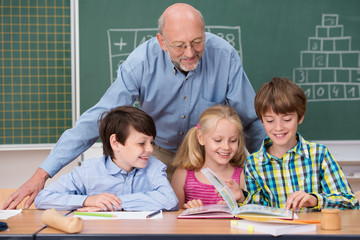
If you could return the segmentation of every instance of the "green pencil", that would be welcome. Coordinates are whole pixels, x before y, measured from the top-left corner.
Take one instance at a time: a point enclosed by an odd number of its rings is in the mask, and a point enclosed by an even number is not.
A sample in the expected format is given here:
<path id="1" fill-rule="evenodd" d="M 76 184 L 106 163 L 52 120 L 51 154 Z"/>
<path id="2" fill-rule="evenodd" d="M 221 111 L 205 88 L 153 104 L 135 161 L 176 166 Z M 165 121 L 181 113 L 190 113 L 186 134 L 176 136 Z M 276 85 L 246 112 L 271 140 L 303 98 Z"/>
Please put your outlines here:
<path id="1" fill-rule="evenodd" d="M 103 217 L 117 217 L 114 215 L 105 213 L 101 213 L 85 212 L 74 212 L 74 215 L 92 216 Z"/>

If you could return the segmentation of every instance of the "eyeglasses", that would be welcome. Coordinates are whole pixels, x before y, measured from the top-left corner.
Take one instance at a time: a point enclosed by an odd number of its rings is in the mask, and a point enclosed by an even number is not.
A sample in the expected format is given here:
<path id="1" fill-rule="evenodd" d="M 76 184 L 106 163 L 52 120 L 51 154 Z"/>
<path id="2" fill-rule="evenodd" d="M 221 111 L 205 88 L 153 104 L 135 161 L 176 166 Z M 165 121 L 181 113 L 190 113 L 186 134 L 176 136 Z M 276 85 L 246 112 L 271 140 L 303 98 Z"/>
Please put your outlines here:
<path id="1" fill-rule="evenodd" d="M 174 51 L 175 51 L 179 53 L 182 52 L 184 52 L 187 47 L 189 46 L 193 49 L 195 50 L 199 50 L 203 47 L 204 39 L 198 39 L 191 42 L 189 43 L 191 44 L 181 43 L 176 44 L 172 45 L 170 45 L 168 46 L 174 49 Z M 163 39 L 167 42 L 165 38 Z"/>

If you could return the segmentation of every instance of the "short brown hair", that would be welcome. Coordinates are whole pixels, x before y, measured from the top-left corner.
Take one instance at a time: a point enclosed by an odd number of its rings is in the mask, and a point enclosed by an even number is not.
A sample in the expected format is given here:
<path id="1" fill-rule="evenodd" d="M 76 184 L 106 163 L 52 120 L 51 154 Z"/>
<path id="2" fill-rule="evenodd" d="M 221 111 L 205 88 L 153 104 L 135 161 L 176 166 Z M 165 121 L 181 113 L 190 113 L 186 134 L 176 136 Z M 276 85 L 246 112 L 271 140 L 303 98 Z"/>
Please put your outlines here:
<path id="1" fill-rule="evenodd" d="M 156 134 L 156 129 L 155 124 L 152 118 L 147 114 L 143 111 L 135 107 L 131 106 L 121 106 L 113 109 L 107 112 L 104 112 L 100 117 L 99 135 L 103 144 L 103 154 L 114 158 L 113 151 L 110 144 L 110 135 L 115 134 L 118 142 L 124 145 L 128 137 L 129 133 L 130 126 L 132 126 L 135 130 L 148 136 L 155 138 Z"/>
<path id="2" fill-rule="evenodd" d="M 275 77 L 271 79 L 273 80 L 266 83 L 260 88 L 255 97 L 255 111 L 261 121 L 262 117 L 267 111 L 272 110 L 277 114 L 284 114 L 292 112 L 296 112 L 299 120 L 305 115 L 306 110 L 306 106 L 307 100 L 305 94 L 301 88 L 293 82 L 288 79 L 284 78 Z"/>

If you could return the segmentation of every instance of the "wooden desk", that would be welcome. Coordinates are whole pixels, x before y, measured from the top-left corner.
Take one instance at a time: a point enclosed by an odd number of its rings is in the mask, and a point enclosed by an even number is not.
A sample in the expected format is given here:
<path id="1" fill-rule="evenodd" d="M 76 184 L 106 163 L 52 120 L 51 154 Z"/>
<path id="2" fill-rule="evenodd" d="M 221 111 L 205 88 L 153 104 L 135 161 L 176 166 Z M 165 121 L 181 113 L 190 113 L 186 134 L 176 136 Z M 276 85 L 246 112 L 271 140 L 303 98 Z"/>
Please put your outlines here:
<path id="1" fill-rule="evenodd" d="M 137 220 L 104 220 L 100 221 L 94 220 L 90 220 L 84 221 L 84 230 L 79 234 L 66 234 L 51 228 L 47 228 L 41 231 L 36 237 L 36 239 L 169 239 L 173 240 L 194 239 L 200 240 L 204 239 L 208 240 L 223 239 L 256 239 L 260 240 L 265 239 L 276 239 L 269 235 L 258 233 L 250 233 L 234 228 L 230 228 L 230 219 L 177 219 L 178 212 L 163 212 L 163 219 Z M 360 239 L 360 210 L 345 210 L 341 211 L 342 225 L 342 229 L 338 231 L 325 231 L 320 229 L 320 224 L 318 224 L 316 232 L 302 233 L 294 235 L 285 235 L 275 238 L 278 239 L 305 240 L 314 239 Z M 314 212 L 312 213 L 302 213 L 298 214 L 300 219 L 319 219 L 321 212 Z"/>
<path id="2" fill-rule="evenodd" d="M 41 217 L 42 211 L 36 210 L 23 210 L 21 213 L 15 216 L 9 218 L 5 220 L 0 220 L 0 221 L 5 222 L 6 222 L 8 226 L 8 230 L 2 231 L 0 231 L 0 238 L 4 238 L 29 239 L 35 239 L 35 233 L 43 227 L 45 226 L 41 222 Z"/>
<path id="3" fill-rule="evenodd" d="M 198 240 L 233 239 L 241 239 L 239 240 L 254 239 L 260 240 L 265 239 L 279 239 L 300 240 L 321 239 L 325 240 L 338 239 L 360 239 L 360 210 L 347 210 L 341 211 L 342 225 L 342 229 L 338 231 L 325 231 L 320 229 L 320 223 L 317 227 L 316 232 L 302 233 L 294 235 L 284 235 L 276 238 L 269 235 L 258 233 L 250 233 L 234 228 L 230 228 L 230 219 L 178 219 L 176 218 L 180 212 L 163 212 L 163 219 L 137 220 L 90 220 L 84 221 L 84 228 L 82 232 L 78 234 L 67 234 L 52 228 L 48 228 L 42 229 L 44 226 L 41 221 L 42 210 L 22 210 L 24 211 L 20 214 L 3 221 L 7 222 L 9 226 L 9 231 L 0 232 L 0 238 L 13 239 L 32 239 L 36 240 L 40 239 L 91 239 L 169 239 L 173 240 L 194 239 Z M 302 213 L 298 214 L 301 219 L 319 219 L 321 213 L 316 212 L 312 213 Z M 66 211 L 60 212 L 65 215 Z"/>

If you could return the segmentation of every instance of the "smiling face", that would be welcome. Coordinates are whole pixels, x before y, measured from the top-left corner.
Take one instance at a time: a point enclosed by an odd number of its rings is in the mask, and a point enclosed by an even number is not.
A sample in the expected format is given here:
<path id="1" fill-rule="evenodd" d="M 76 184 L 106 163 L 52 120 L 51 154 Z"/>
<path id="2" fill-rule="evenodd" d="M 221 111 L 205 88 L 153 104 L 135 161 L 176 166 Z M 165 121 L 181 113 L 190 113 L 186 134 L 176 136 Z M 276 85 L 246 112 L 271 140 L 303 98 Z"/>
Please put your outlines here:
<path id="1" fill-rule="evenodd" d="M 198 132 L 198 140 L 200 144 L 204 146 L 205 150 L 205 163 L 210 162 L 215 163 L 221 165 L 228 164 L 230 160 L 234 157 L 238 149 L 239 143 L 239 130 L 237 126 L 232 122 L 227 119 L 220 119 L 217 123 L 215 129 L 206 133 L 202 134 L 201 132 Z"/>
<path id="2" fill-rule="evenodd" d="M 153 151 L 153 137 L 144 134 L 137 131 L 132 127 L 129 128 L 129 133 L 128 137 L 123 145 L 116 140 L 116 135 L 112 134 L 110 137 L 111 146 L 112 146 L 114 154 L 114 160 L 113 158 L 114 163 L 127 172 L 131 172 L 135 168 L 144 168 L 147 166 L 147 162 L 149 158 Z"/>
<path id="3" fill-rule="evenodd" d="M 163 13 L 164 25 L 162 29 L 162 33 L 158 33 L 157 38 L 162 49 L 168 53 L 174 65 L 181 70 L 185 72 L 193 70 L 197 67 L 205 49 L 205 38 L 204 23 L 202 18 L 194 8 L 186 4 L 174 4 Z M 184 46 L 182 48 L 178 46 Z"/>
<path id="4" fill-rule="evenodd" d="M 265 113 L 262 118 L 263 125 L 268 136 L 272 140 L 273 144 L 272 147 L 281 150 L 275 152 L 281 152 L 280 155 L 293 148 L 297 143 L 296 135 L 297 131 L 298 125 L 302 123 L 304 116 L 299 120 L 296 112 L 289 113 L 285 114 L 277 114 L 270 110 Z"/>

